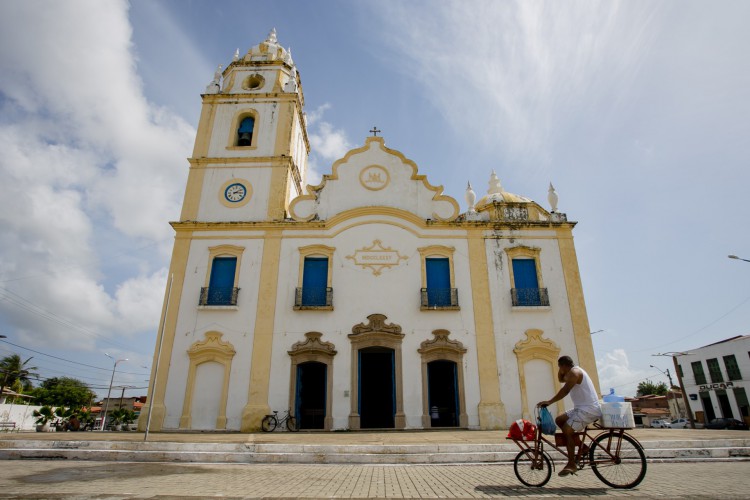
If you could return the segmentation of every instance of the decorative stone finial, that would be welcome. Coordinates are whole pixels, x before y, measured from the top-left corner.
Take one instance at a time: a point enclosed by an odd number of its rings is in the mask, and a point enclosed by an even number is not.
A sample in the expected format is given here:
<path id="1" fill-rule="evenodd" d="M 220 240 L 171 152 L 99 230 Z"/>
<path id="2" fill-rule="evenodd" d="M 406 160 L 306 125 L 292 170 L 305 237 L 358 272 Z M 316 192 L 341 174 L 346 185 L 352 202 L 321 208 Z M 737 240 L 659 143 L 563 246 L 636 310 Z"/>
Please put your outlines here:
<path id="1" fill-rule="evenodd" d="M 266 40 L 266 42 L 272 43 L 273 44 L 277 44 L 277 35 L 275 27 L 273 27 Z"/>
<path id="2" fill-rule="evenodd" d="M 489 182 L 488 181 L 489 187 L 487 193 L 488 195 L 501 194 L 503 190 L 501 183 L 494 170 L 493 170 L 491 174 Z"/>
<path id="3" fill-rule="evenodd" d="M 476 194 L 473 190 L 470 182 L 468 182 L 465 194 L 465 199 L 467 203 L 469 212 L 475 212 L 475 207 L 474 209 L 476 198 Z"/>
<path id="4" fill-rule="evenodd" d="M 206 94 L 214 94 L 219 93 L 220 89 L 220 83 L 222 76 L 222 65 L 218 65 L 218 66 L 214 74 L 214 78 L 213 79 L 206 88 Z"/>
<path id="5" fill-rule="evenodd" d="M 553 213 L 557 212 L 558 196 L 552 184 L 550 182 L 548 193 L 548 201 L 550 205 L 551 209 L 552 214 Z"/>
<path id="6" fill-rule="evenodd" d="M 289 77 L 283 88 L 284 92 L 291 92 L 289 93 L 297 92 L 298 88 L 297 86 L 296 69 L 292 67 Z"/>
<path id="7" fill-rule="evenodd" d="M 233 58 L 233 62 L 235 62 L 239 60 L 239 48 L 237 48 L 234 54 Z"/>

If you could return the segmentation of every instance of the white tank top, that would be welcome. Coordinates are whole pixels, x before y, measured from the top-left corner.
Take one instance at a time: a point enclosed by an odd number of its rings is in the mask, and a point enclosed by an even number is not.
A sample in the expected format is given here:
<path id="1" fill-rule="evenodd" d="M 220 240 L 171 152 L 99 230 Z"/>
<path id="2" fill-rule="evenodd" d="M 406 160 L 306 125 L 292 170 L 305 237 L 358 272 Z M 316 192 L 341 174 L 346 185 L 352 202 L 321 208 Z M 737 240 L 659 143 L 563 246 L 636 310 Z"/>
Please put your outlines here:
<path id="1" fill-rule="evenodd" d="M 579 367 L 578 368 L 582 371 L 583 377 L 580 383 L 573 386 L 569 394 L 576 408 L 600 408 L 599 399 L 593 383 L 585 370 Z"/>

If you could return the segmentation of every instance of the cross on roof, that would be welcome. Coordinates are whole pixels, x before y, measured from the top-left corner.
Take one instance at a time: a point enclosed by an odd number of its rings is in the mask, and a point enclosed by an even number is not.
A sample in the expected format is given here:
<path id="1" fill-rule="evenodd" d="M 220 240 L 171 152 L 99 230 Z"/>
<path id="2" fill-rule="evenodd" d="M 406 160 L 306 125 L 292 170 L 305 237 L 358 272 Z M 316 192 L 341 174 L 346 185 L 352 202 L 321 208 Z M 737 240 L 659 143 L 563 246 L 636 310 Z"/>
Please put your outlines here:
<path id="1" fill-rule="evenodd" d="M 370 132 L 376 137 L 378 132 L 379 133 L 383 131 L 380 130 L 376 128 L 378 127 L 374 126 L 372 130 L 368 131 Z"/>

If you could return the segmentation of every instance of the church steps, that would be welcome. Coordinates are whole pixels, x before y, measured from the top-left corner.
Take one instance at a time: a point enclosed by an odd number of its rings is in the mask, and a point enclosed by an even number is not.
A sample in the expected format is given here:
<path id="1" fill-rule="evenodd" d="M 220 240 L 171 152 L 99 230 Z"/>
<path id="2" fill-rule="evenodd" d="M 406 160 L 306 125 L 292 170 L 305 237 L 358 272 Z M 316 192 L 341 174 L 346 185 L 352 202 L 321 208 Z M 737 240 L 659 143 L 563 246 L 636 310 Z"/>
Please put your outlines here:
<path id="1" fill-rule="evenodd" d="M 53 441 L 16 439 L 0 442 L 0 459 L 42 459 L 159 462 L 246 463 L 347 464 L 428 464 L 451 463 L 510 463 L 519 451 L 513 443 L 483 444 L 376 445 L 341 445 L 262 443 L 191 443 L 169 442 L 95 441 Z M 750 439 L 646 441 L 642 443 L 649 460 L 670 461 L 728 459 L 750 460 Z"/>

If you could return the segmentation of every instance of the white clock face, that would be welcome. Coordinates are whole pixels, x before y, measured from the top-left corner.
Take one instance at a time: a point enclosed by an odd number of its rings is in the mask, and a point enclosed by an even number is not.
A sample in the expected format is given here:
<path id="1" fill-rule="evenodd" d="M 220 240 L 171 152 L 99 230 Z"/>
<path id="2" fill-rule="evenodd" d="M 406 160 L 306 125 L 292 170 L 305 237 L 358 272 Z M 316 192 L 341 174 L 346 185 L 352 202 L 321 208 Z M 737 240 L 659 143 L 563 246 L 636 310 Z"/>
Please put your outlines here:
<path id="1" fill-rule="evenodd" d="M 228 186 L 225 191 L 225 197 L 228 201 L 236 203 L 241 201 L 245 198 L 247 191 L 244 185 L 239 183 L 235 183 Z"/>

